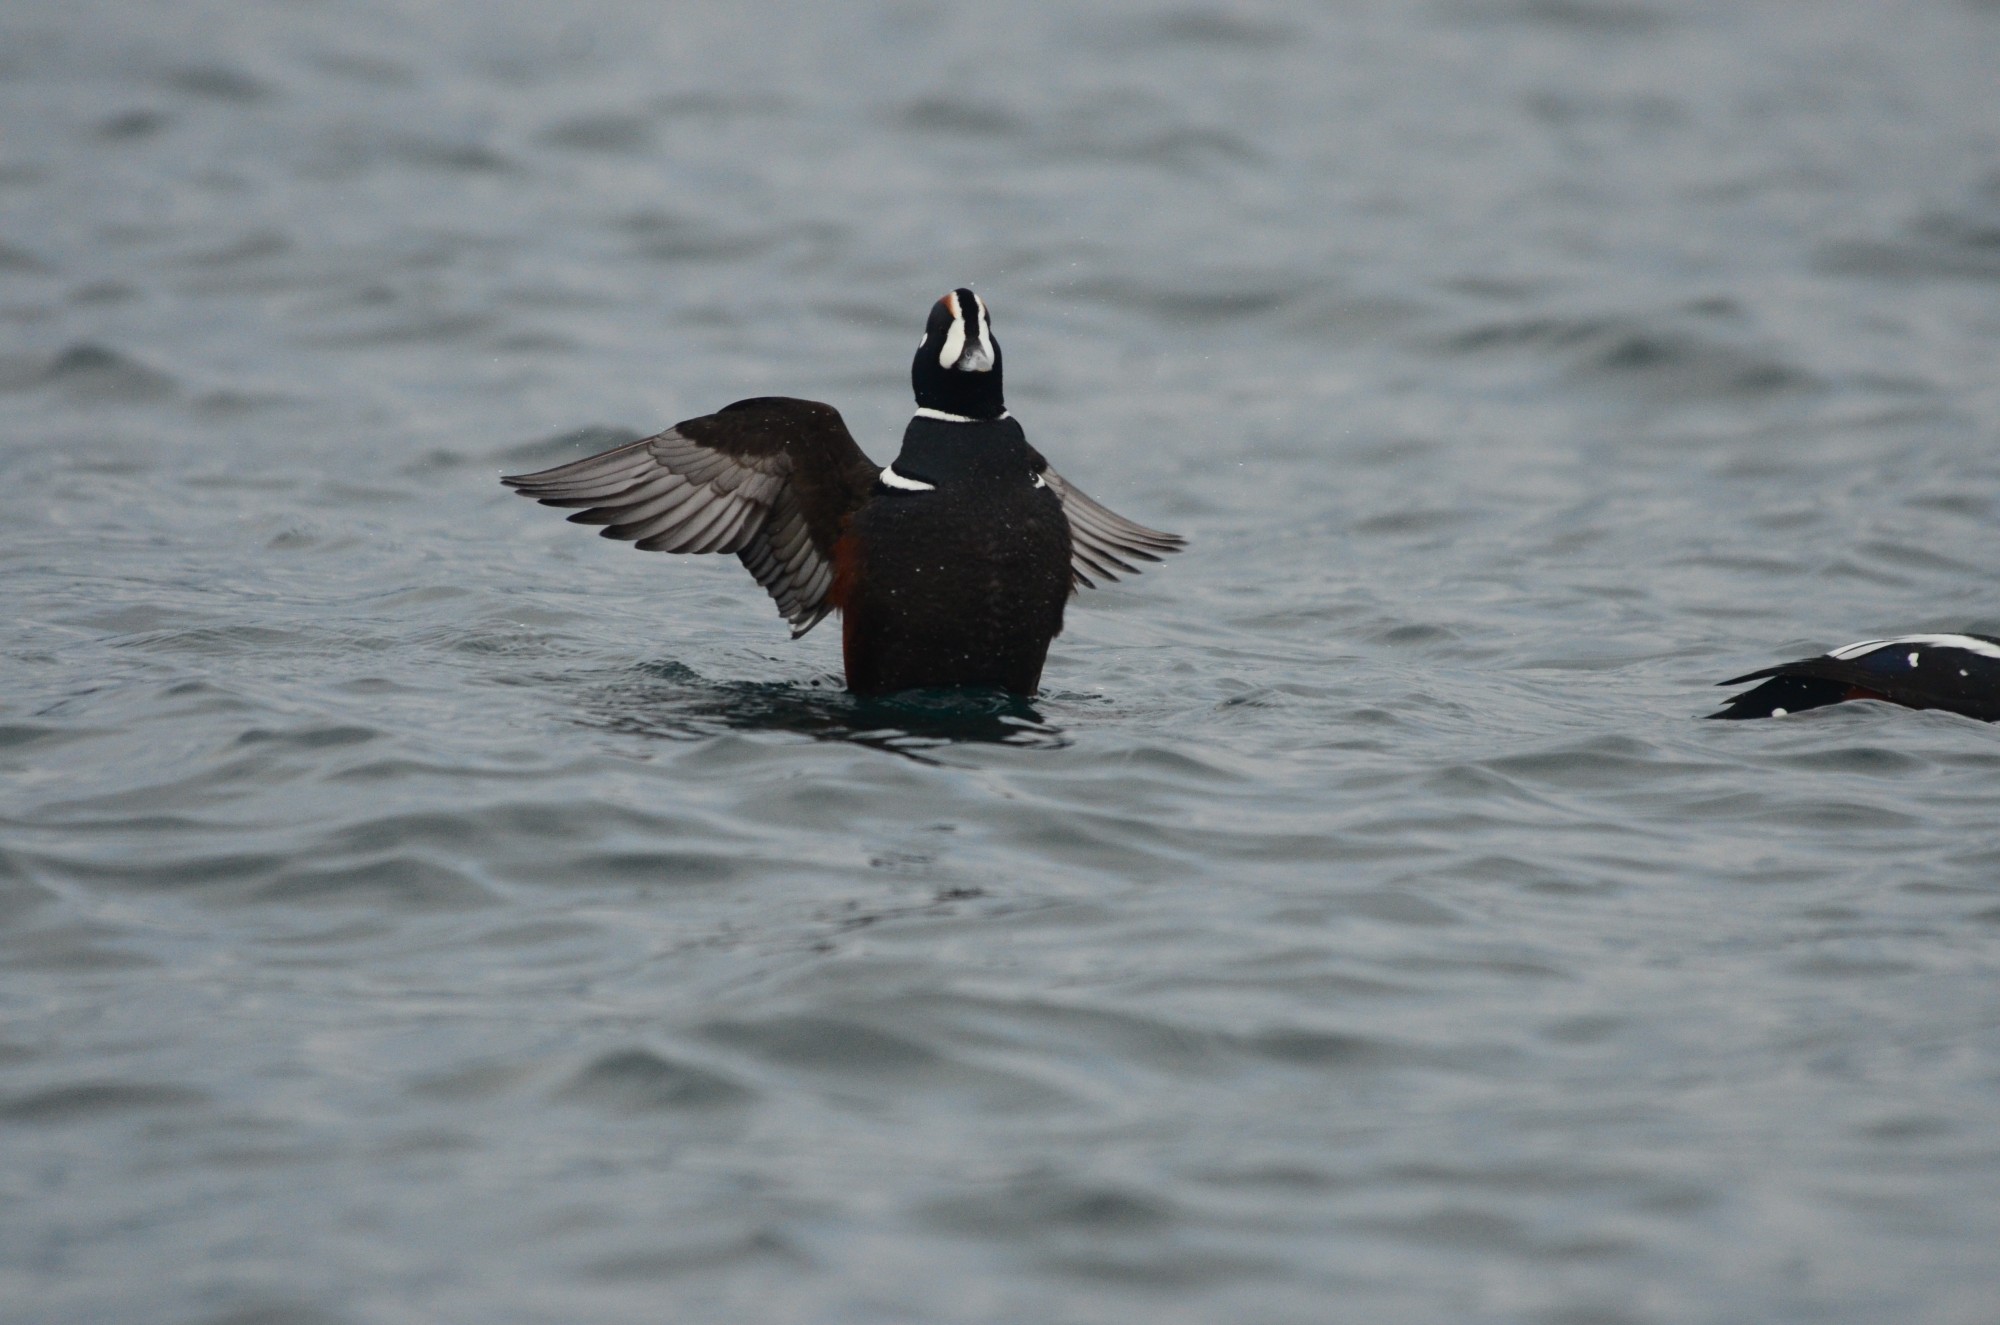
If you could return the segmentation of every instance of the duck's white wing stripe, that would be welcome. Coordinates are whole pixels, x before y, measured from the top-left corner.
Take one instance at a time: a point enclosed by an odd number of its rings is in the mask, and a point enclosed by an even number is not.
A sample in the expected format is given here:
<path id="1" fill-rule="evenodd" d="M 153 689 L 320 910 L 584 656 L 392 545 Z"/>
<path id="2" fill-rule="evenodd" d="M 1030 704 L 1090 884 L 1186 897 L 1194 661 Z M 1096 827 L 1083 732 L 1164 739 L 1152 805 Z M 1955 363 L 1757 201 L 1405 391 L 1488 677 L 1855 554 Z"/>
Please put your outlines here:
<path id="1" fill-rule="evenodd" d="M 1889 638 L 1865 640 L 1829 652 L 1827 656 L 1839 660 L 1851 660 L 1884 648 L 1909 646 L 1955 648 L 2000 661 L 2000 644 L 1974 636 L 1954 634 L 1914 634 Z"/>

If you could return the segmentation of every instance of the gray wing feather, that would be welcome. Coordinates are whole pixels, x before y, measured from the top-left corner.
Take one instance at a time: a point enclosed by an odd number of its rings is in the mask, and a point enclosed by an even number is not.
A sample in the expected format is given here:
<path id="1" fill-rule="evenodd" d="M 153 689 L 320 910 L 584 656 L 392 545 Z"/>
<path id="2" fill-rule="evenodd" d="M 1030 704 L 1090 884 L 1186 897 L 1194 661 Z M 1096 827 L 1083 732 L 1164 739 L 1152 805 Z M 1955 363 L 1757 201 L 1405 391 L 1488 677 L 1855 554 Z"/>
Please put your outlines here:
<path id="1" fill-rule="evenodd" d="M 1184 538 L 1137 524 L 1109 510 L 1050 469 L 1043 470 L 1042 477 L 1060 499 L 1070 526 L 1072 545 L 1072 573 L 1076 582 L 1085 587 L 1097 587 L 1093 576 L 1114 582 L 1123 574 L 1137 574 L 1141 568 L 1133 560 L 1153 562 L 1186 546 Z"/>
<path id="2" fill-rule="evenodd" d="M 772 597 L 797 638 L 832 611 L 826 600 L 833 569 L 814 544 L 788 482 L 791 462 L 782 454 L 736 457 L 671 430 L 598 455 L 536 473 L 505 479 L 508 486 L 546 505 L 578 509 L 572 522 L 602 526 L 602 536 L 633 542 L 644 551 L 735 553 Z"/>
<path id="3" fill-rule="evenodd" d="M 688 503 L 700 501 L 700 490 L 673 475 L 664 475 L 644 482 L 627 490 L 598 497 L 594 501 L 616 504 L 598 505 L 570 517 L 572 523 L 612 526 L 618 531 L 605 536 L 634 539 L 646 537 L 646 527 L 663 518 L 671 519 L 675 512 Z"/>
<path id="4" fill-rule="evenodd" d="M 782 491 L 763 525 L 737 551 L 740 560 L 776 602 L 779 612 L 791 623 L 793 639 L 804 635 L 833 610 L 825 598 L 832 583 L 832 567 L 813 545 L 794 495 L 788 490 Z"/>

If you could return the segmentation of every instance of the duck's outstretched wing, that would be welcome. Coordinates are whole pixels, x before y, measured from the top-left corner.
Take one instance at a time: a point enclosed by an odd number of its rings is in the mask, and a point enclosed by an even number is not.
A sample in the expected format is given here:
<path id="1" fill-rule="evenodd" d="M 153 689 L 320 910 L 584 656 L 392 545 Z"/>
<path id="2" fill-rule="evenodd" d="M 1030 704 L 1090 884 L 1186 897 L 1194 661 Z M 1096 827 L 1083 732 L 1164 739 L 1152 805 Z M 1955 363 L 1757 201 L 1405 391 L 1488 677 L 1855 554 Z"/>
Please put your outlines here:
<path id="1" fill-rule="evenodd" d="M 866 500 L 880 471 L 859 448 L 835 408 L 818 402 L 769 396 L 737 402 L 714 414 L 682 422 L 664 432 L 585 459 L 531 474 L 502 477 L 502 483 L 548 506 L 579 509 L 572 522 L 602 526 L 602 536 L 634 542 L 644 551 L 735 553 L 772 597 L 798 637 L 832 611 L 833 548 L 849 515 Z"/>
<path id="2" fill-rule="evenodd" d="M 1786 662 L 1719 683 L 1726 686 L 1763 682 L 1751 690 L 1731 697 L 1712 718 L 1739 719 L 1779 716 L 1854 699 L 1877 699 L 1916 709 L 1942 709 L 1987 721 L 2000 720 L 2000 638 L 1965 634 L 1913 634 L 1862 641 L 1818 656 Z"/>
<path id="3" fill-rule="evenodd" d="M 1093 576 L 1115 582 L 1122 574 L 1136 574 L 1142 569 L 1130 559 L 1157 563 L 1163 556 L 1183 549 L 1186 541 L 1180 536 L 1151 529 L 1116 514 L 1046 467 L 1040 476 L 1059 498 L 1070 527 L 1072 546 L 1071 564 L 1074 581 L 1084 587 L 1097 587 Z"/>

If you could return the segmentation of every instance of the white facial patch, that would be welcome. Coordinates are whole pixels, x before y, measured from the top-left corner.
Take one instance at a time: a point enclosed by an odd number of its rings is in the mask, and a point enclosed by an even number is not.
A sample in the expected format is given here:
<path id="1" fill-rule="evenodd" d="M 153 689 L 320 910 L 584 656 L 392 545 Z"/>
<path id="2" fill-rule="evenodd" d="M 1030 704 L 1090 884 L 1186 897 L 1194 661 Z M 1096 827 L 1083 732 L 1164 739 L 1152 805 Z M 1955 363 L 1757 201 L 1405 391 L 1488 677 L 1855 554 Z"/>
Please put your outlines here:
<path id="1" fill-rule="evenodd" d="M 904 491 L 934 491 L 936 485 L 900 475 L 891 464 L 880 472 L 880 480 L 886 487 Z"/>
<path id="2" fill-rule="evenodd" d="M 2000 659 L 2000 645 L 1971 636 L 1951 634 L 1923 634 L 1861 641 L 1830 652 L 1827 656 L 1840 660 L 1849 660 L 1885 647 L 1912 645 L 1953 648 L 1995 659 Z"/>
<path id="3" fill-rule="evenodd" d="M 940 365 L 947 369 L 975 372 L 992 371 L 995 359 L 989 319 L 984 301 L 974 294 L 976 329 L 969 340 L 965 313 L 955 292 L 942 300 L 953 317 L 939 354 Z"/>
<path id="4" fill-rule="evenodd" d="M 954 311 L 954 315 L 941 349 L 939 357 L 940 366 L 948 369 L 955 368 L 964 351 L 965 341 L 965 327 L 963 317 L 956 313 L 957 302 L 954 298 L 949 305 Z"/>

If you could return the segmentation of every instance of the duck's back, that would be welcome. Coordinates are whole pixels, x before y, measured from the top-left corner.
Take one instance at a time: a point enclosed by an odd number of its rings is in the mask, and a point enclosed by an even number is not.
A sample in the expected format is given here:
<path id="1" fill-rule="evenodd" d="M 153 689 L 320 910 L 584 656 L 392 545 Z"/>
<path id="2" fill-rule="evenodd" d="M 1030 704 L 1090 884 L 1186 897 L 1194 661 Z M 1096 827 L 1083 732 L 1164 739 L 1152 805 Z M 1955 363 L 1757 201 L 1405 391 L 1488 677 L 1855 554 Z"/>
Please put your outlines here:
<path id="1" fill-rule="evenodd" d="M 1038 461 L 1013 419 L 946 423 L 913 419 L 901 453 L 872 499 L 855 514 L 837 555 L 842 603 L 845 662 L 850 688 L 863 693 L 938 686 L 993 685 L 1026 695 L 1036 690 L 1050 643 L 1062 628 L 1064 606 L 1072 591 L 1071 537 L 1061 500 L 1038 474 Z"/>

